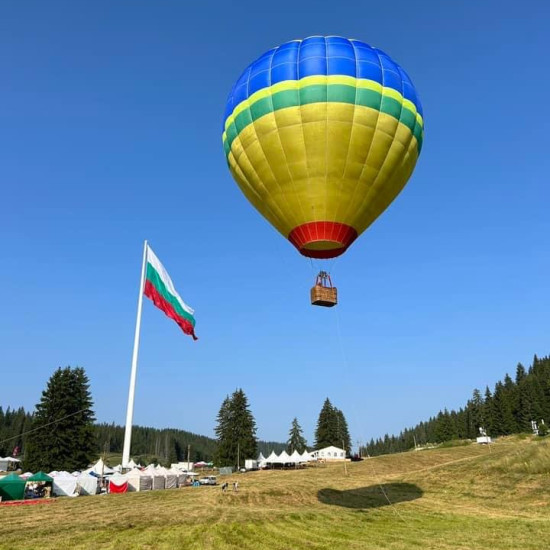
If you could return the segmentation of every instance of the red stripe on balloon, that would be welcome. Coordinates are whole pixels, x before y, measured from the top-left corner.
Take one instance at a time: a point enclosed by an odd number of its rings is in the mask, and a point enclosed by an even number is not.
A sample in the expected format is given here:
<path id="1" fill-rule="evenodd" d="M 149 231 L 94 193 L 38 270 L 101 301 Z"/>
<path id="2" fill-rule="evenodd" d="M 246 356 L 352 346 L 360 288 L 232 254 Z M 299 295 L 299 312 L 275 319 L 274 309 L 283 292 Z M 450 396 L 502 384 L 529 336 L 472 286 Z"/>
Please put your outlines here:
<path id="1" fill-rule="evenodd" d="M 290 233 L 288 237 L 289 241 L 296 247 L 301 254 L 307 257 L 322 259 L 327 259 L 336 257 L 344 253 L 347 249 L 354 241 L 358 235 L 357 231 L 351 226 L 337 222 L 318 222 L 320 221 L 303 224 L 294 228 Z M 322 250 L 316 250 L 308 249 L 307 246 L 320 241 L 326 241 L 340 245 L 339 247 Z"/>

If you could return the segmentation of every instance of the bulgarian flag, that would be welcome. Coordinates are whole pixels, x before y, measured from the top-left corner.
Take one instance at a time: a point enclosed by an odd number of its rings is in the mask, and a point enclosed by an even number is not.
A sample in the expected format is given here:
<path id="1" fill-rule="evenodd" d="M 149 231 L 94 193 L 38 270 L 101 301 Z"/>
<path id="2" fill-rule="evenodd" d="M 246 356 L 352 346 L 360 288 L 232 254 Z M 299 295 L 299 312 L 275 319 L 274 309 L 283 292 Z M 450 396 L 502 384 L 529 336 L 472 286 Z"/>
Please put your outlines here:
<path id="1" fill-rule="evenodd" d="M 195 323 L 194 310 L 185 303 L 175 289 L 170 277 L 162 264 L 149 246 L 147 244 L 146 255 L 146 264 L 144 294 L 161 310 L 178 324 L 185 334 L 191 335 L 195 341 L 197 339 L 194 330 Z"/>

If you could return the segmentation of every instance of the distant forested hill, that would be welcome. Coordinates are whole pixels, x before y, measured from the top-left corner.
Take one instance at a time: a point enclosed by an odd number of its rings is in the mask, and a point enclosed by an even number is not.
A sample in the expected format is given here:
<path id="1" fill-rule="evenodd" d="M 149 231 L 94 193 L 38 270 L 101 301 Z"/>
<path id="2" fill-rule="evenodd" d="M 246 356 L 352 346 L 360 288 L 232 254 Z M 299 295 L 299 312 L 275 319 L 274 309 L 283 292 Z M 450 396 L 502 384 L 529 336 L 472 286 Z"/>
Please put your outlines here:
<path id="1" fill-rule="evenodd" d="M 132 456 L 136 458 L 144 457 L 156 458 L 160 462 L 169 463 L 187 460 L 188 445 L 190 445 L 191 461 L 212 461 L 216 447 L 216 441 L 212 438 L 177 429 L 161 429 L 146 427 L 134 426 L 132 433 Z M 32 429 L 33 415 L 22 408 L 4 410 L 0 405 L 0 456 L 11 456 L 14 451 L 21 457 L 24 453 L 25 433 Z M 124 427 L 113 424 L 102 423 L 95 425 L 95 431 L 98 455 L 101 453 L 122 454 L 124 435 Z M 285 443 L 258 441 L 258 449 L 266 456 L 273 450 L 280 452 L 286 447 Z M 257 457 L 242 457 L 243 459 Z M 142 463 L 147 460 L 143 458 Z"/>
<path id="2" fill-rule="evenodd" d="M 498 381 L 492 391 L 487 386 L 483 394 L 479 389 L 475 389 L 471 398 L 459 411 L 445 409 L 432 418 L 413 427 L 403 430 L 398 436 L 385 434 L 384 438 L 372 439 L 367 446 L 361 449 L 362 454 L 378 455 L 405 451 L 414 448 L 415 442 L 419 445 L 445 442 L 460 439 L 473 439 L 479 435 L 479 427 L 483 427 L 489 436 L 495 437 L 531 431 L 531 420 L 537 421 L 539 428 L 544 434 L 550 421 L 550 357 L 539 358 L 535 355 L 532 365 L 527 369 L 521 364 L 517 365 L 514 380 L 507 373 L 502 381 Z"/>
<path id="3" fill-rule="evenodd" d="M 134 426 L 132 433 L 132 457 L 152 456 L 164 463 L 172 463 L 187 460 L 188 444 L 190 448 L 190 456 L 192 462 L 203 461 L 208 462 L 212 460 L 216 449 L 216 440 L 212 438 L 177 429 L 159 429 L 146 427 Z M 96 429 L 98 444 L 98 451 L 110 453 L 122 453 L 124 434 L 124 427 L 112 424 L 97 424 Z M 280 452 L 287 446 L 283 443 L 258 441 L 258 449 L 264 453 L 273 451 Z M 247 458 L 257 458 L 255 457 L 242 457 L 243 461 Z"/>

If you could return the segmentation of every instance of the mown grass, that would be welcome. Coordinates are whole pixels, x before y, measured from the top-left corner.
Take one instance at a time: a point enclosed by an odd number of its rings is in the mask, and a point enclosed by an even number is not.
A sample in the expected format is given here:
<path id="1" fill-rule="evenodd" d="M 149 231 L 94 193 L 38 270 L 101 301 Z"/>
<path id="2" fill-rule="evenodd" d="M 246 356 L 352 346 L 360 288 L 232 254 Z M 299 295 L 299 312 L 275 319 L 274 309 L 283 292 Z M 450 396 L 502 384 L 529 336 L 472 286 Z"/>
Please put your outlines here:
<path id="1" fill-rule="evenodd" d="M 300 471 L 277 471 L 255 472 L 238 476 L 240 491 L 223 494 L 218 486 L 130 494 L 58 499 L 54 504 L 0 509 L 0 549 L 45 549 L 172 549 L 329 550 L 344 549 L 482 549 L 538 550 L 547 547 L 550 539 L 550 504 L 549 443 L 539 440 L 508 438 L 488 447 L 472 445 L 383 456 L 347 465 L 347 476 L 342 465 L 332 465 Z"/>

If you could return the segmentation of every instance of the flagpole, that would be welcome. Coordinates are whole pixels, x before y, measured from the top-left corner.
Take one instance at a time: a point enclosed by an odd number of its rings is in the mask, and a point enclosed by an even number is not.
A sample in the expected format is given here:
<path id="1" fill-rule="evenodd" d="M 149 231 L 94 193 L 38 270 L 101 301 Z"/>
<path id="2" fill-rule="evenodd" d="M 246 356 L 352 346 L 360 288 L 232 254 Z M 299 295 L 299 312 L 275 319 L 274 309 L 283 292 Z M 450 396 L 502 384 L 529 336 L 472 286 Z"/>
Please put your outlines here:
<path id="1" fill-rule="evenodd" d="M 122 461 L 122 465 L 125 469 L 128 465 L 130 458 L 131 437 L 132 431 L 133 413 L 135 390 L 137 367 L 139 344 L 142 306 L 145 277 L 145 273 L 147 257 L 147 250 L 148 244 L 146 239 L 144 243 L 143 257 L 139 293 L 136 322 L 131 372 L 128 401 Z"/>

